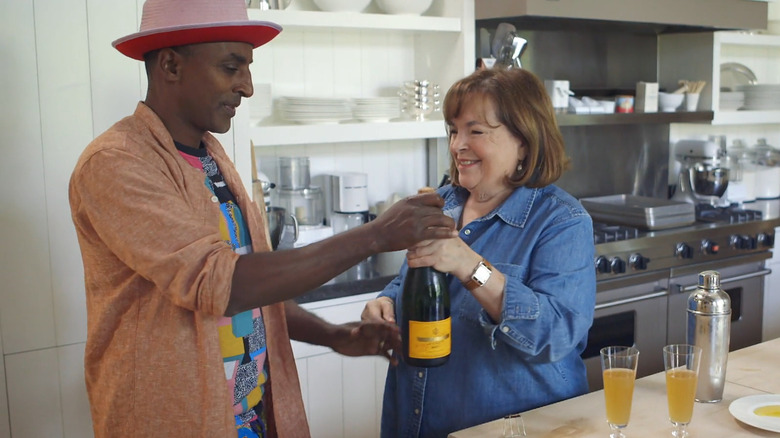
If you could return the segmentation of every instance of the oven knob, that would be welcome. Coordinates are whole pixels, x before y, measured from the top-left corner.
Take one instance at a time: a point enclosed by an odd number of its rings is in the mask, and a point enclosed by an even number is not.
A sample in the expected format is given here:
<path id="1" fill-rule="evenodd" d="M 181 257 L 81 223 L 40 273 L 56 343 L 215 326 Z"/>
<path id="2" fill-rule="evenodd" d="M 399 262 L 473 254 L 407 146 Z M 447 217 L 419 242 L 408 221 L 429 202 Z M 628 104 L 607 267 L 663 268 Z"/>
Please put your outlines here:
<path id="1" fill-rule="evenodd" d="M 689 259 L 693 258 L 693 248 L 689 245 L 685 243 L 678 243 L 675 248 L 675 256 L 679 258 L 685 259 Z"/>
<path id="2" fill-rule="evenodd" d="M 595 264 L 596 272 L 601 274 L 605 274 L 610 272 L 610 265 L 608 259 L 604 256 L 598 256 L 595 260 Z"/>
<path id="3" fill-rule="evenodd" d="M 732 235 L 730 238 L 730 243 L 733 248 L 737 249 L 748 250 L 752 250 L 757 248 L 757 239 L 747 235 Z"/>
<path id="4" fill-rule="evenodd" d="M 767 247 L 773 247 L 774 243 L 774 234 L 770 233 L 759 233 L 757 236 L 757 240 L 760 245 Z"/>
<path id="5" fill-rule="evenodd" d="M 701 249 L 704 254 L 717 254 L 719 251 L 719 244 L 713 241 L 708 239 L 704 239 L 702 242 Z"/>
<path id="6" fill-rule="evenodd" d="M 647 270 L 647 265 L 650 260 L 649 258 L 645 257 L 638 253 L 634 253 L 629 258 L 629 266 L 635 270 Z"/>
<path id="7" fill-rule="evenodd" d="M 626 267 L 625 263 L 622 259 L 618 257 L 615 257 L 611 259 L 610 264 L 612 273 L 617 274 L 625 273 L 626 269 Z"/>

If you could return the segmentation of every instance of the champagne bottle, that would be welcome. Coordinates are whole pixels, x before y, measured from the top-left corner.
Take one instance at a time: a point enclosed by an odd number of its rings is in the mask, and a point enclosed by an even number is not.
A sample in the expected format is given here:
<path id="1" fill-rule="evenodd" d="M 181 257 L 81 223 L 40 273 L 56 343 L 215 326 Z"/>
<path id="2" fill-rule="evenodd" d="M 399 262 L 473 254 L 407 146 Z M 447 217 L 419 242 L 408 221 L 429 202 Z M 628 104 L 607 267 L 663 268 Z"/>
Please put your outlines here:
<path id="1" fill-rule="evenodd" d="M 421 367 L 432 367 L 439 366 L 447 362 L 451 351 L 451 324 L 449 291 L 445 274 L 430 267 L 409 268 L 404 283 L 402 297 L 402 324 L 401 329 L 403 349 L 403 359 L 409 365 Z"/>
<path id="2" fill-rule="evenodd" d="M 403 359 L 409 365 L 421 367 L 432 367 L 439 366 L 447 362 L 451 351 L 451 330 L 450 299 L 447 281 L 445 274 L 430 267 L 408 268 L 403 288 L 402 297 L 402 319 L 401 328 L 403 352 Z M 417 193 L 434 191 L 430 188 L 422 188 Z"/>

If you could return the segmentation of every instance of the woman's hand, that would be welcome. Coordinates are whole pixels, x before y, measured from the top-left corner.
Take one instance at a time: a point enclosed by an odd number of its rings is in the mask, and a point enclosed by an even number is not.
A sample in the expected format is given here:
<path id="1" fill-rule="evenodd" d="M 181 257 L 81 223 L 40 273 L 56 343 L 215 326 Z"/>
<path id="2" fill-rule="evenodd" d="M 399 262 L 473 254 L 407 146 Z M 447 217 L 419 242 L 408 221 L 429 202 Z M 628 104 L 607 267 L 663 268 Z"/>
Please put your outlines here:
<path id="1" fill-rule="evenodd" d="M 437 240 L 428 240 L 421 242 L 408 250 L 407 255 L 407 260 L 409 267 L 415 267 L 432 266 L 437 270 L 443 272 L 450 273 L 461 281 L 467 281 L 476 265 L 481 261 L 482 257 L 471 249 L 459 236 L 454 238 Z"/>
<path id="2" fill-rule="evenodd" d="M 379 297 L 367 303 L 361 315 L 361 320 L 364 321 L 378 321 L 377 320 L 395 323 L 395 313 L 393 300 L 388 297 Z"/>

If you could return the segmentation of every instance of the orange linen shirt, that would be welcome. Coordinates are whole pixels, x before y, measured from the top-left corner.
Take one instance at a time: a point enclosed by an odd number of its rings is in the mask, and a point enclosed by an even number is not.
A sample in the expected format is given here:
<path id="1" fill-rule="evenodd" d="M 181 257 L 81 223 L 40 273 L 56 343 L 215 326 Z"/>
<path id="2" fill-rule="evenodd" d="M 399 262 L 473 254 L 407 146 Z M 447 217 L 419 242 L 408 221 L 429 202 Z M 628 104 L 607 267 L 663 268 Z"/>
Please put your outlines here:
<path id="1" fill-rule="evenodd" d="M 83 257 L 87 310 L 87 338 L 84 365 L 95 437 L 237 437 L 237 432 L 220 349 L 217 322 L 227 308 L 236 260 L 240 257 L 221 239 L 218 227 L 219 205 L 204 184 L 204 174 L 187 163 L 177 150 L 169 133 L 154 112 L 141 102 L 133 115 L 120 121 L 96 139 L 83 151 L 72 175 L 69 190 L 71 211 Z M 307 438 L 309 433 L 282 303 L 261 308 L 266 329 L 270 382 L 266 386 L 265 409 L 271 436 Z M 263 213 L 248 195 L 230 159 L 214 136 L 206 134 L 203 140 L 245 216 L 255 251 L 270 251 Z"/>

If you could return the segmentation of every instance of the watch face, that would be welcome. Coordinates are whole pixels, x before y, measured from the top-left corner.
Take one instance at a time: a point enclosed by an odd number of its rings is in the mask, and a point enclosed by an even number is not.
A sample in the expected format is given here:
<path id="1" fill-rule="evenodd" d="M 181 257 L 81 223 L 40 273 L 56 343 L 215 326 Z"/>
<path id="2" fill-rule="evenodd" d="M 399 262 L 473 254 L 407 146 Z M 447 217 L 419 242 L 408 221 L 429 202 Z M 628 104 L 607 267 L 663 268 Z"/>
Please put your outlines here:
<path id="1" fill-rule="evenodd" d="M 489 268 L 482 263 L 480 263 L 476 271 L 471 278 L 473 278 L 482 285 L 487 282 L 492 272 Z"/>

